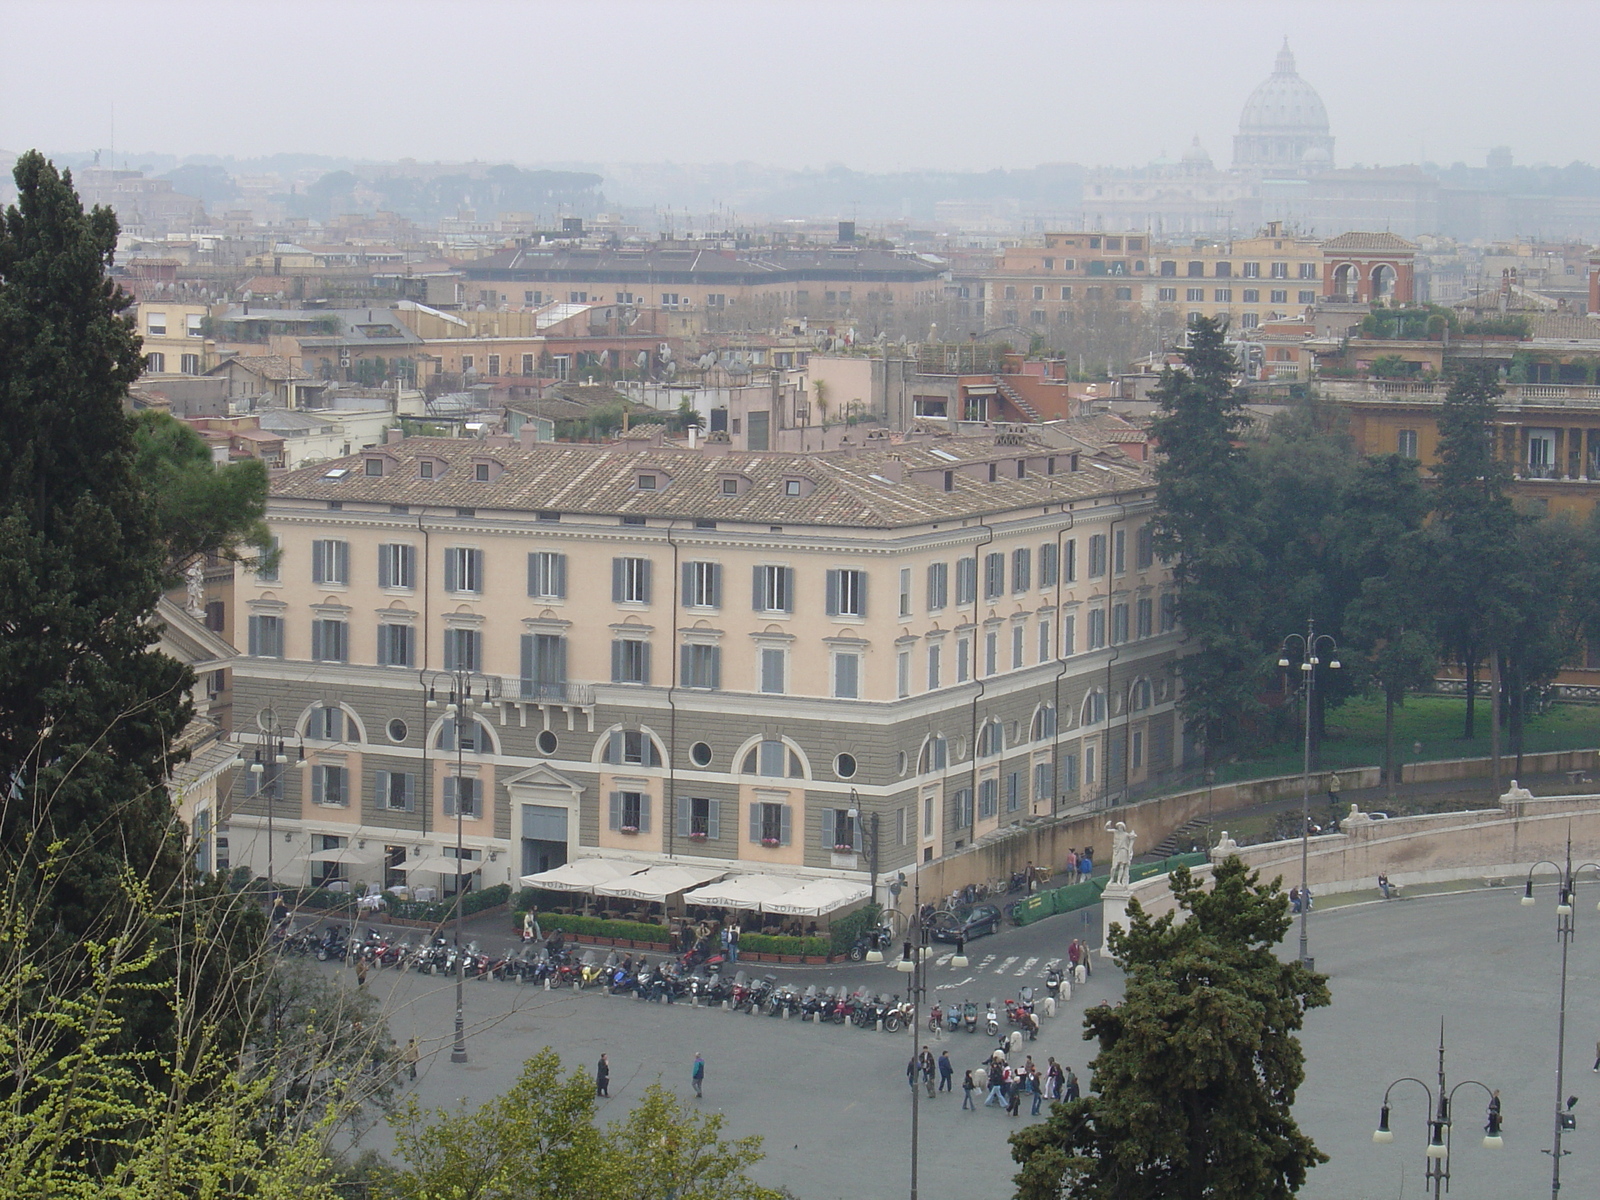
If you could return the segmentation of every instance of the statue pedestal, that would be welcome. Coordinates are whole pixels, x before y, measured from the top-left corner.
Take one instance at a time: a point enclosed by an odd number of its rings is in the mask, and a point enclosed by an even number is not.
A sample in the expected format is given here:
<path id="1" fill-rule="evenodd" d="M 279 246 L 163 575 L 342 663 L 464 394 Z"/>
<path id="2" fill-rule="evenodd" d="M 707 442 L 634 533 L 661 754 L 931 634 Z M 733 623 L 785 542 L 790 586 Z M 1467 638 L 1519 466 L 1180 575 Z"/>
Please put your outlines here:
<path id="1" fill-rule="evenodd" d="M 1120 924 L 1125 931 L 1128 927 L 1127 907 L 1133 893 L 1131 887 L 1125 884 L 1113 884 L 1106 887 L 1101 896 L 1102 914 L 1102 938 L 1098 953 L 1103 958 L 1111 958 L 1108 946 L 1109 933 L 1113 923 Z"/>

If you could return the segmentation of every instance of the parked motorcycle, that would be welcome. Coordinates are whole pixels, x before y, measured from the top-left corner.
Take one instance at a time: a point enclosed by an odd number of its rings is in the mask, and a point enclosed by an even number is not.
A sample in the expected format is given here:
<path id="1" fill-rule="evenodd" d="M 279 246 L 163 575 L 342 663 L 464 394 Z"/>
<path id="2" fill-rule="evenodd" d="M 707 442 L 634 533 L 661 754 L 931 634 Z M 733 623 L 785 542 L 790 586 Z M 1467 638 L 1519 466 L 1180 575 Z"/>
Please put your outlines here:
<path id="1" fill-rule="evenodd" d="M 893 942 L 893 933 L 886 924 L 881 924 L 873 929 L 863 932 L 856 940 L 847 953 L 849 960 L 855 962 L 863 962 L 870 950 L 888 951 Z"/>
<path id="2" fill-rule="evenodd" d="M 999 1024 L 995 1005 L 992 1000 L 987 1003 L 985 1019 L 985 1031 L 988 1036 L 993 1037 L 998 1034 Z"/>
<path id="3" fill-rule="evenodd" d="M 963 1005 L 963 1019 L 967 1032 L 971 1034 L 976 1032 L 978 1023 L 977 1005 L 969 1001 Z"/>

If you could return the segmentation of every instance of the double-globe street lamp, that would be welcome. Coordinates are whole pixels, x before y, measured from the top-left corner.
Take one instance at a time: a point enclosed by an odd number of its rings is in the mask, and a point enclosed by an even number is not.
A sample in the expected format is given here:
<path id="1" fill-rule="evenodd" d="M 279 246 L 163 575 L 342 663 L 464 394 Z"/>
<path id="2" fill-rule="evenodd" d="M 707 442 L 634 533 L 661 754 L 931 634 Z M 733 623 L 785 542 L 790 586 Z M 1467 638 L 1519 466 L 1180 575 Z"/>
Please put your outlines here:
<path id="1" fill-rule="evenodd" d="M 463 821 L 468 789 L 464 769 L 464 748 L 469 731 L 475 740 L 478 719 L 471 711 L 475 704 L 489 710 L 494 705 L 489 678 L 471 670 L 459 669 L 451 671 L 434 671 L 425 675 L 426 705 L 431 708 L 439 706 L 441 689 L 445 694 L 443 703 L 446 717 L 451 720 L 457 760 L 454 788 L 457 842 L 456 847 L 455 927 L 456 983 L 454 1042 L 451 1057 L 452 1063 L 467 1063 L 464 1026 L 464 987 L 465 965 L 463 928 L 465 888 Z M 478 781 L 474 780 L 473 794 L 476 799 Z"/>
<path id="2" fill-rule="evenodd" d="M 1535 872 L 1541 867 L 1549 867 L 1558 872 L 1557 935 L 1561 948 L 1556 1074 L 1556 1102 L 1552 1149 L 1546 1152 L 1552 1156 L 1551 1200 L 1558 1200 L 1561 1186 L 1560 1169 L 1563 1155 L 1562 1138 L 1564 1131 L 1575 1128 L 1575 1120 L 1571 1112 L 1576 1098 L 1567 1098 L 1564 1106 L 1564 1049 L 1569 948 L 1575 933 L 1575 894 L 1578 873 L 1589 867 L 1600 873 L 1600 864 L 1585 862 L 1574 867 L 1572 861 L 1571 838 L 1569 829 L 1564 865 L 1544 860 L 1534 863 L 1529 870 L 1520 904 L 1531 907 L 1536 903 L 1533 890 Z"/>
<path id="3" fill-rule="evenodd" d="M 1314 959 L 1308 954 L 1308 915 L 1310 907 L 1308 885 L 1308 864 L 1310 821 L 1309 812 L 1309 786 L 1311 763 L 1312 726 L 1317 667 L 1324 665 L 1319 654 L 1325 651 L 1331 656 L 1337 655 L 1336 640 L 1329 634 L 1316 635 L 1313 619 L 1308 618 L 1305 634 L 1291 633 L 1282 640 L 1278 667 L 1286 671 L 1291 667 L 1290 653 L 1298 651 L 1299 667 L 1304 683 L 1304 732 L 1302 788 L 1300 915 L 1299 960 L 1307 969 L 1314 969 Z M 1341 665 L 1337 657 L 1330 657 L 1325 665 L 1334 670 L 1340 669 Z"/>
<path id="4" fill-rule="evenodd" d="M 267 816 L 268 860 L 267 878 L 269 911 L 276 899 L 276 886 L 274 856 L 274 802 L 281 788 L 284 769 L 288 765 L 287 740 L 275 708 L 269 706 L 258 711 L 256 721 L 259 732 L 253 757 L 247 769 L 252 781 L 252 794 L 265 800 Z M 303 745 L 298 752 L 297 761 L 304 761 Z"/>
<path id="5" fill-rule="evenodd" d="M 1453 1125 L 1452 1114 L 1455 1092 L 1462 1087 L 1472 1086 L 1483 1088 L 1490 1100 L 1482 1146 L 1496 1150 L 1503 1145 L 1498 1094 L 1479 1080 L 1464 1080 L 1448 1088 L 1445 1071 L 1444 1023 L 1441 1019 L 1438 1059 L 1437 1092 L 1417 1077 L 1402 1077 L 1390 1083 L 1384 1094 L 1378 1127 L 1372 1137 L 1374 1143 L 1384 1145 L 1394 1142 L 1394 1135 L 1390 1127 L 1390 1094 L 1402 1083 L 1415 1083 L 1426 1093 L 1428 1102 L 1428 1142 L 1425 1153 L 1426 1168 L 1425 1179 L 1432 1184 L 1436 1200 L 1448 1189 L 1450 1176 L 1451 1135 Z"/>
<path id="6" fill-rule="evenodd" d="M 913 871 L 913 913 L 900 960 L 894 965 L 897 971 L 910 975 L 907 997 L 912 1007 L 910 1027 L 913 1060 L 919 1070 L 917 1040 L 920 1035 L 920 1011 L 925 992 L 926 969 L 929 950 L 929 934 L 920 903 L 920 871 Z M 912 1086 L 910 1189 L 911 1200 L 918 1200 L 919 1132 L 919 1083 L 913 1071 Z M 950 964 L 957 969 L 968 966 L 963 938 L 958 938 L 956 950 Z"/>

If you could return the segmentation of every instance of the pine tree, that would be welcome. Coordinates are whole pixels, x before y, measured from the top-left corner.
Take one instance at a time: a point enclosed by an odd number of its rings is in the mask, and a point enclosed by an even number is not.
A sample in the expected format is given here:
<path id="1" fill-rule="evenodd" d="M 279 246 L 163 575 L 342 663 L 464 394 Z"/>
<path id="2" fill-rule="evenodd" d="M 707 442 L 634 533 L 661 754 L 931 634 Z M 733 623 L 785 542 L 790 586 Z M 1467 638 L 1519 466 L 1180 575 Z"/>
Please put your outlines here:
<path id="1" fill-rule="evenodd" d="M 1179 665 L 1185 686 L 1180 705 L 1188 722 L 1202 734 L 1209 761 L 1216 749 L 1236 737 L 1241 723 L 1259 709 L 1258 688 L 1264 661 L 1255 633 L 1260 623 L 1260 592 L 1250 584 L 1263 575 L 1260 541 L 1252 514 L 1256 490 L 1246 469 L 1246 455 L 1239 445 L 1249 421 L 1234 380 L 1238 363 L 1225 344 L 1221 322 L 1201 318 L 1191 324 L 1181 369 L 1169 368 L 1152 394 L 1161 407 L 1149 430 L 1157 449 L 1158 512 L 1154 533 L 1156 548 L 1173 559 L 1172 572 L 1177 589 L 1177 614 L 1191 650 Z"/>
<path id="2" fill-rule="evenodd" d="M 1098 1040 L 1100 1053 L 1091 1064 L 1092 1093 L 1077 1102 L 1054 1104 L 1049 1120 L 1011 1136 L 1018 1200 L 1199 1200 L 1208 1196 L 1283 1200 L 1294 1195 L 1314 1165 L 1328 1160 L 1296 1125 L 1291 1110 L 1305 1071 L 1298 1033 L 1307 1010 L 1330 1002 L 1324 979 L 1297 962 L 1281 962 L 1273 950 L 1290 926 L 1286 900 L 1275 883 L 1263 886 L 1236 856 L 1219 864 L 1210 890 L 1181 867 L 1170 880 L 1179 911 L 1152 921 L 1134 901 L 1129 908 L 1129 929 L 1114 928 L 1109 946 L 1127 975 L 1121 1004 L 1092 1007 L 1085 1014 L 1086 1035 Z"/>
<path id="3" fill-rule="evenodd" d="M 152 650 L 158 632 L 150 621 L 163 579 L 165 549 L 135 474 L 132 424 L 122 408 L 127 389 L 142 369 L 139 339 L 126 312 L 132 301 L 107 277 L 118 233 L 114 215 L 102 207 L 85 214 L 69 180 L 35 151 L 16 164 L 17 203 L 0 216 L 0 473 L 0 778 L 12 793 L 0 819 L 0 851 L 9 878 L 44 904 L 38 935 L 68 957 L 81 954 L 80 941 L 130 910 L 125 888 L 130 875 L 161 898 L 182 875 L 180 847 L 164 782 L 174 761 L 172 743 L 190 717 L 188 668 Z M 152 1046 L 169 1020 L 160 995 L 151 994 L 146 1011 L 128 1022 L 129 1035 Z M 46 852 L 59 866 L 43 868 Z"/>
<path id="4" fill-rule="evenodd" d="M 1437 461 L 1435 467 L 1435 520 L 1431 529 L 1434 556 L 1433 597 L 1437 607 L 1444 646 L 1465 669 L 1467 690 L 1464 737 L 1471 740 L 1474 732 L 1477 672 L 1517 617 L 1502 587 L 1515 568 L 1518 538 L 1528 520 L 1516 514 L 1508 494 L 1512 471 L 1495 453 L 1495 400 L 1503 393 L 1489 364 L 1465 364 L 1459 369 L 1441 406 Z"/>

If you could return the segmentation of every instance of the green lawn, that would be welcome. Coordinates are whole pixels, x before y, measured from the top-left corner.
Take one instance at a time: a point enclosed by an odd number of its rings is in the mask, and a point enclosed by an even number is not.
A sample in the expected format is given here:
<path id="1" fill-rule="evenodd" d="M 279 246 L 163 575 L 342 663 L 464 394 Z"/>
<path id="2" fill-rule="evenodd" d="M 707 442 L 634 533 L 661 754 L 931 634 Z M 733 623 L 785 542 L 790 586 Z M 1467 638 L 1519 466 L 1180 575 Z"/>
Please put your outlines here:
<path id="1" fill-rule="evenodd" d="M 1481 696 L 1477 708 L 1477 735 L 1471 742 L 1461 739 L 1465 702 L 1461 697 L 1427 696 L 1410 698 L 1396 713 L 1396 756 L 1402 762 L 1485 757 L 1491 752 L 1487 705 Z M 1378 765 L 1383 759 L 1383 704 L 1381 698 L 1354 698 L 1328 714 L 1328 736 L 1319 749 L 1323 769 Z M 1559 703 L 1542 716 L 1530 717 L 1523 742 L 1526 753 L 1600 746 L 1600 707 Z M 1217 780 L 1223 782 L 1294 774 L 1302 768 L 1302 742 L 1298 739 L 1266 745 L 1217 766 Z M 1502 752 L 1509 748 L 1508 738 L 1502 738 Z M 1420 756 L 1413 747 L 1419 740 L 1422 744 Z"/>

